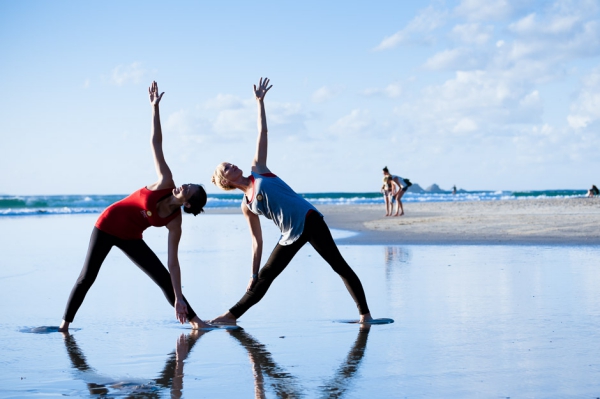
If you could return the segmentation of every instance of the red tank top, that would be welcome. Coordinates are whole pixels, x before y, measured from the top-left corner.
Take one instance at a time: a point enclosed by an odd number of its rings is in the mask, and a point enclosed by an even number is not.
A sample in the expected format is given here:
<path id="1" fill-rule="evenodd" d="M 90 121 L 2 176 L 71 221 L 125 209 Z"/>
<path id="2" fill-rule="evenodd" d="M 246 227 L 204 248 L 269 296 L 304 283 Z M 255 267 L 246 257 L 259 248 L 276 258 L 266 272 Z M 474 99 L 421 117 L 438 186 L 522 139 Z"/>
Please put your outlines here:
<path id="1" fill-rule="evenodd" d="M 151 191 L 145 187 L 136 191 L 127 197 L 111 205 L 105 209 L 96 222 L 95 227 L 102 231 L 122 239 L 130 240 L 133 239 L 142 239 L 142 234 L 144 230 L 151 226 L 161 227 L 167 224 L 181 213 L 180 208 L 167 217 L 163 218 L 158 215 L 157 203 L 164 198 L 171 194 L 173 188 Z"/>

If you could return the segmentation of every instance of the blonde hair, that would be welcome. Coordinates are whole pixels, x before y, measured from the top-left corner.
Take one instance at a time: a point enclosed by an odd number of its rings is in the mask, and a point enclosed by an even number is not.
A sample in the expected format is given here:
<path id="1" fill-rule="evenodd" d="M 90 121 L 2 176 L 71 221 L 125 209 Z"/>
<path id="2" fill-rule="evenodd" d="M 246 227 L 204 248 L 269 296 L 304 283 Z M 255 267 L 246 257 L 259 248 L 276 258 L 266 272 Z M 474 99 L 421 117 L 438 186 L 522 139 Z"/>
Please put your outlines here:
<path id="1" fill-rule="evenodd" d="M 392 177 L 389 175 L 385 175 L 382 180 L 383 180 L 383 184 L 382 189 L 389 189 L 393 188 L 391 186 Z"/>
<path id="2" fill-rule="evenodd" d="M 223 181 L 228 181 L 224 178 L 223 173 L 225 161 L 216 167 L 211 179 L 211 181 L 214 185 L 223 190 L 228 191 L 233 190 L 236 188 L 223 183 L 225 182 Z"/>

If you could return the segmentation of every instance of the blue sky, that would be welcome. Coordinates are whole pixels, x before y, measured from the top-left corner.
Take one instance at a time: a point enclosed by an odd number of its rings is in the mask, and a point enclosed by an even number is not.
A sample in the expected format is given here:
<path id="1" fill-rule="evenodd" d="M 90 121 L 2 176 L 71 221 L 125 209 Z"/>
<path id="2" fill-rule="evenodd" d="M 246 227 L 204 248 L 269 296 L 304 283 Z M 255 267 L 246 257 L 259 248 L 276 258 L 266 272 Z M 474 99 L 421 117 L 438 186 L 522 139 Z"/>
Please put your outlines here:
<path id="1" fill-rule="evenodd" d="M 153 79 L 165 93 L 161 106 L 165 153 L 177 183 L 202 182 L 209 192 L 219 192 L 209 181 L 213 170 L 220 161 L 234 162 L 247 172 L 255 149 L 256 111 L 251 87 L 262 76 L 270 77 L 274 86 L 266 98 L 270 140 L 268 166 L 299 192 L 340 191 L 378 191 L 383 166 L 424 186 L 436 183 L 445 189 L 455 185 L 468 190 L 585 189 L 600 182 L 600 3 L 596 1 L 460 0 L 456 1 L 284 2 L 155 2 L 5 1 L 0 3 L 0 114 L 3 124 L 0 152 L 0 194 L 125 194 L 156 180 L 149 145 L 150 119 L 146 88 Z"/>

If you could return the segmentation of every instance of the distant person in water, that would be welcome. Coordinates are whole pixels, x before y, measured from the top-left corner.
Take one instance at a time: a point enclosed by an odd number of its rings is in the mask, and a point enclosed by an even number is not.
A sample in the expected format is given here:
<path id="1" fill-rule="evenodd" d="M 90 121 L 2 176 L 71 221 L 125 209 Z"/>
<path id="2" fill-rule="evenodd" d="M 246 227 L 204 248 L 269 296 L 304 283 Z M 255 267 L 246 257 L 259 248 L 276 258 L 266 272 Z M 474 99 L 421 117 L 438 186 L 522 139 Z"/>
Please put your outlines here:
<path id="1" fill-rule="evenodd" d="M 391 216 L 393 211 L 392 195 L 393 193 L 393 184 L 392 179 L 390 175 L 383 176 L 383 184 L 381 190 L 380 190 L 383 195 L 386 209 L 386 216 Z"/>
<path id="2" fill-rule="evenodd" d="M 242 212 L 248 223 L 252 240 L 251 277 L 245 293 L 239 302 L 222 315 L 212 320 L 211 323 L 233 324 L 249 309 L 261 300 L 277 276 L 281 273 L 304 244 L 308 241 L 342 279 L 358 308 L 361 324 L 372 320 L 362 285 L 358 277 L 342 257 L 320 212 L 312 205 L 294 191 L 267 167 L 267 125 L 264 98 L 270 88 L 268 79 L 260 79 L 258 87 L 253 88 L 258 110 L 258 136 L 255 156 L 251 165 L 251 173 L 247 176 L 236 166 L 227 162 L 217 165 L 211 180 L 218 187 L 224 190 L 240 189 L 244 194 L 241 206 Z M 259 215 L 263 215 L 274 222 L 281 231 L 280 239 L 264 266 L 260 269 L 263 247 L 262 231 Z"/>
<path id="3" fill-rule="evenodd" d="M 588 190 L 587 195 L 587 197 L 592 197 L 597 196 L 600 194 L 600 190 L 594 185 L 592 185 L 592 187 Z"/>
<path id="4" fill-rule="evenodd" d="M 392 182 L 393 186 L 392 199 L 395 199 L 397 204 L 396 212 L 393 216 L 403 216 L 404 212 L 402 203 L 401 199 L 405 193 L 412 184 L 409 179 L 394 175 L 391 174 L 386 165 L 383 169 L 384 178 L 388 176 L 391 177 Z M 393 212 L 393 202 L 392 204 L 392 214 Z"/>
<path id="5" fill-rule="evenodd" d="M 118 247 L 160 287 L 168 301 L 174 307 L 177 320 L 182 323 L 188 320 L 194 330 L 211 326 L 200 320 L 183 295 L 181 287 L 180 267 L 178 259 L 178 248 L 182 232 L 182 207 L 185 212 L 196 215 L 202 212 L 207 200 L 206 193 L 202 186 L 195 184 L 184 184 L 178 187 L 174 183 L 171 171 L 164 158 L 162 144 L 162 135 L 159 111 L 159 104 L 164 93 L 159 94 L 157 85 L 154 81 L 149 89 L 149 97 L 152 113 L 151 144 L 155 167 L 158 177 L 157 181 L 136 191 L 128 197 L 109 206 L 99 217 L 92 232 L 87 255 L 81 272 L 71 292 L 59 331 L 67 331 L 85 297 L 95 280 L 104 260 L 113 246 Z M 143 230 L 151 226 L 161 227 L 165 225 L 168 230 L 168 271 L 155 254 L 142 239 Z"/>
<path id="6" fill-rule="evenodd" d="M 457 189 L 455 185 L 453 185 L 452 194 L 455 195 L 456 195 L 457 191 Z"/>

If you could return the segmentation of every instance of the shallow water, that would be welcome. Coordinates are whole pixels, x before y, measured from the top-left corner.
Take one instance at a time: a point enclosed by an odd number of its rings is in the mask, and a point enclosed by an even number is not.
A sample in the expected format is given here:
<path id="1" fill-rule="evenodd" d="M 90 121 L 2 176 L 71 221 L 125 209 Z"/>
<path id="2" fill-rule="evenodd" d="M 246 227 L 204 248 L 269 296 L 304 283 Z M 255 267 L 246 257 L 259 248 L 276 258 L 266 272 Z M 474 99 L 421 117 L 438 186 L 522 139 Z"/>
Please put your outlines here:
<path id="1" fill-rule="evenodd" d="M 188 327 L 176 323 L 172 310 L 156 286 L 116 248 L 109 255 L 76 318 L 69 336 L 39 328 L 59 324 L 67 297 L 83 263 L 95 214 L 0 219 L 0 301 L 0 398 L 47 397 L 176 397 L 199 398 L 291 397 L 528 398 L 600 397 L 600 350 L 597 337 L 600 330 L 599 247 L 472 246 L 340 246 L 341 252 L 362 279 L 373 316 L 393 318 L 396 323 L 361 329 L 358 325 L 339 322 L 358 318 L 356 309 L 342 282 L 310 247 L 303 248 L 262 301 L 240 319 L 241 330 L 217 330 L 193 334 Z M 204 215 L 194 218 L 185 216 L 180 255 L 185 295 L 202 318 L 214 318 L 236 302 L 243 293 L 250 271 L 250 241 L 246 224 L 239 215 Z M 145 239 L 162 260 L 166 260 L 166 229 L 149 229 Z M 265 257 L 279 238 L 274 226 L 264 219 Z"/>

